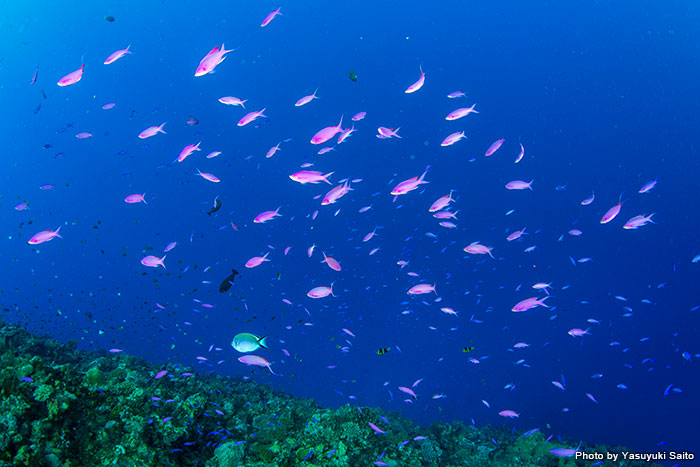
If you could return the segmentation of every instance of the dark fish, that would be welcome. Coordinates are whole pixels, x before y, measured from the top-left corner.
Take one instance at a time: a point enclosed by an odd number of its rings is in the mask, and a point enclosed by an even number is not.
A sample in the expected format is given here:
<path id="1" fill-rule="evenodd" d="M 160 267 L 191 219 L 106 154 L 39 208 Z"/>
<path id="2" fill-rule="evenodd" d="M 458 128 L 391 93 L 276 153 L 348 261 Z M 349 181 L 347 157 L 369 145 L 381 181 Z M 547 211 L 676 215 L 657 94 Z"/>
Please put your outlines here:
<path id="1" fill-rule="evenodd" d="M 239 274 L 235 269 L 232 269 L 232 274 L 225 279 L 224 279 L 219 288 L 219 291 L 222 293 L 227 292 L 231 287 L 233 283 L 235 276 Z"/>
<path id="2" fill-rule="evenodd" d="M 53 145 L 49 143 L 48 143 L 44 145 L 43 146 L 44 149 L 49 149 L 53 147 Z"/>
<path id="3" fill-rule="evenodd" d="M 37 67 L 33 75 L 33 77 L 30 84 L 32 85 L 36 83 L 38 75 L 38 67 Z"/>
<path id="4" fill-rule="evenodd" d="M 387 348 L 381 348 L 377 350 L 377 354 L 379 355 L 383 355 L 387 353 L 391 349 Z"/>
<path id="5" fill-rule="evenodd" d="M 41 92 L 44 99 L 45 101 L 47 98 L 47 97 L 43 89 L 42 88 Z"/>
<path id="6" fill-rule="evenodd" d="M 112 16 L 105 16 L 105 18 L 104 19 L 109 22 L 114 22 L 115 20 L 116 19 Z"/>
<path id="7" fill-rule="evenodd" d="M 210 216 L 214 213 L 218 211 L 222 206 L 222 202 L 217 197 L 214 202 L 214 206 L 206 213 Z"/>
<path id="8" fill-rule="evenodd" d="M 34 114 L 37 114 L 41 109 L 41 102 L 33 111 Z"/>
<path id="9" fill-rule="evenodd" d="M 357 74 L 354 70 L 350 70 L 349 73 L 349 79 L 353 81 L 353 82 L 357 82 Z"/>
<path id="10" fill-rule="evenodd" d="M 198 119 L 192 115 L 189 115 L 189 117 L 186 123 L 191 126 L 196 125 L 199 123 Z"/>
<path id="11" fill-rule="evenodd" d="M 132 119 L 135 115 L 136 113 L 137 115 L 138 111 L 134 110 L 133 109 L 129 116 L 129 119 Z"/>
<path id="12" fill-rule="evenodd" d="M 476 348 L 471 346 L 467 346 L 463 348 L 463 352 L 465 353 L 468 353 L 474 350 Z"/>

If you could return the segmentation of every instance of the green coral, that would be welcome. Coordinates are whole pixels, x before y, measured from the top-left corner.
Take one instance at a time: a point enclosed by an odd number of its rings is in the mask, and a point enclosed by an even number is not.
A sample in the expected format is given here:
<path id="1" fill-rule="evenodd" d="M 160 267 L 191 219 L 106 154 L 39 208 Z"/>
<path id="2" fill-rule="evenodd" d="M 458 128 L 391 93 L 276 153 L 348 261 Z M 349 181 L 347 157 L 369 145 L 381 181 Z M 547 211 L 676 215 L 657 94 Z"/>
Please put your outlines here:
<path id="1" fill-rule="evenodd" d="M 435 424 L 427 428 L 417 426 L 407 419 L 379 409 L 346 405 L 334 410 L 320 407 L 311 400 L 294 398 L 249 381 L 211 376 L 181 376 L 193 370 L 166 365 L 169 377 L 156 380 L 152 376 L 158 371 L 150 363 L 124 354 L 108 355 L 76 350 L 75 343 L 64 344 L 30 335 L 18 326 L 0 326 L 0 466 L 164 466 L 201 465 L 208 467 L 247 466 L 251 467 L 304 466 L 350 467 L 373 464 L 382 452 L 382 461 L 391 467 L 553 466 L 573 465 L 573 460 L 556 458 L 548 450 L 559 445 L 548 443 L 540 432 L 522 438 L 500 428 L 466 426 L 460 422 Z M 377 423 L 387 434 L 375 435 L 368 422 Z M 604 451 L 613 449 L 603 446 L 582 446 L 588 450 Z M 615 467 L 649 464 L 618 462 Z"/>

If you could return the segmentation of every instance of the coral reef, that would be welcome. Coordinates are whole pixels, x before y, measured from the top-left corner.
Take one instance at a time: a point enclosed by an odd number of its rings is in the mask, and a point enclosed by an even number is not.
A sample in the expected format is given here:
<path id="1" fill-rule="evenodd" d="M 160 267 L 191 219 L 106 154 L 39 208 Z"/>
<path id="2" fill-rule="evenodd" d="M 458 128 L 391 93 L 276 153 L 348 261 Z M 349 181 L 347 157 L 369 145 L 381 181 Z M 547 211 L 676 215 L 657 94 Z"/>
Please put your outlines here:
<path id="1" fill-rule="evenodd" d="M 0 323 L 0 466 L 177 466 L 234 467 L 322 466 L 461 467 L 493 465 L 514 466 L 575 466 L 589 463 L 553 455 L 549 449 L 564 446 L 547 442 L 541 432 L 519 435 L 499 428 L 466 426 L 459 422 L 421 427 L 396 414 L 373 408 L 344 406 L 334 410 L 319 407 L 313 401 L 295 398 L 247 380 L 197 375 L 190 369 L 167 364 L 163 375 L 147 361 L 119 353 L 110 354 L 78 351 L 74 343 L 65 344 L 32 335 L 19 327 Z M 605 452 L 609 447 L 582 445 L 581 450 Z M 616 466 L 643 465 L 631 462 L 616 462 Z M 376 434 L 369 422 L 385 433 Z"/>

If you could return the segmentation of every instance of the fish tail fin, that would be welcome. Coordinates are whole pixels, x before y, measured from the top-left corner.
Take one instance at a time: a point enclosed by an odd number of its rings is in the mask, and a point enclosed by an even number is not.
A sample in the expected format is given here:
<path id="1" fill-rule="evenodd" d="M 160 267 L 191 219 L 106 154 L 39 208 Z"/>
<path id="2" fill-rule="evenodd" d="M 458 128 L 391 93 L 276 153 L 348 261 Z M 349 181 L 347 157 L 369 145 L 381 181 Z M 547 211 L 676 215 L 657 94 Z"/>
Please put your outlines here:
<path id="1" fill-rule="evenodd" d="M 158 127 L 158 131 L 164 134 L 168 134 L 163 130 L 164 125 L 168 122 L 164 122 Z"/>
<path id="2" fill-rule="evenodd" d="M 266 108 L 263 108 L 263 109 L 259 111 L 259 116 L 262 117 L 266 117 L 268 116 L 264 115 L 264 110 L 265 112 Z"/>
<path id="3" fill-rule="evenodd" d="M 331 172 L 323 176 L 323 181 L 324 181 L 329 184 L 333 184 L 327 179 L 335 172 Z"/>
<path id="4" fill-rule="evenodd" d="M 161 259 L 160 257 L 159 264 L 165 269 L 167 269 L 164 263 L 164 261 L 167 255 L 164 255 Z"/>
<path id="5" fill-rule="evenodd" d="M 267 367 L 271 374 L 275 375 L 276 376 L 280 376 L 279 374 L 275 373 L 272 369 L 270 364 L 268 364 Z"/>
<path id="6" fill-rule="evenodd" d="M 656 213 L 653 213 L 649 215 L 647 219 L 650 222 L 656 224 L 656 222 L 652 220 L 652 216 Z"/>
<path id="7" fill-rule="evenodd" d="M 146 204 L 148 204 L 146 200 L 145 201 L 145 197 L 146 193 L 145 192 L 142 196 L 143 198 L 143 202 Z"/>
<path id="8" fill-rule="evenodd" d="M 432 289 L 432 291 L 437 295 L 436 287 L 436 283 L 435 282 L 432 286 L 433 291 Z"/>
<path id="9" fill-rule="evenodd" d="M 533 179 L 529 182 L 528 187 L 531 191 L 534 191 L 532 187 L 532 183 L 534 182 L 534 179 Z"/>
<path id="10" fill-rule="evenodd" d="M 245 109 L 244 103 L 247 102 L 247 98 L 246 100 L 242 100 L 240 103 L 240 104 L 243 109 Z"/>
<path id="11" fill-rule="evenodd" d="M 64 238 L 58 233 L 61 227 L 60 225 L 56 230 L 55 232 L 55 236 L 59 238 Z"/>
<path id="12" fill-rule="evenodd" d="M 258 344 L 262 347 L 269 350 L 269 348 L 267 345 L 266 339 L 271 335 L 268 334 L 258 339 Z"/>

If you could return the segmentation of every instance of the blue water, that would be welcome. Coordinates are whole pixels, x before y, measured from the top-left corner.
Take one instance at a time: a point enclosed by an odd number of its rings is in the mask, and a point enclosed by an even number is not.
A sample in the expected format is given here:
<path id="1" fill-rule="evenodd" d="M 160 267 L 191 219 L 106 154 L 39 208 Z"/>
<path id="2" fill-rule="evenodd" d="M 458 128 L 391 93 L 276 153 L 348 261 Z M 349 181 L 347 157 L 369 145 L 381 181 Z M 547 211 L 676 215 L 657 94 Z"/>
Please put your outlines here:
<path id="1" fill-rule="evenodd" d="M 2 318 L 90 349 L 118 349 L 159 362 L 173 361 L 225 375 L 243 375 L 326 405 L 380 405 L 424 423 L 455 420 L 530 429 L 574 439 L 626 445 L 643 452 L 697 447 L 691 415 L 699 410 L 697 278 L 698 202 L 698 7 L 690 2 L 512 2 L 358 2 L 287 2 L 269 26 L 260 28 L 262 17 L 280 5 L 268 2 L 48 3 L 37 10 L 5 2 L 0 20 L 0 97 L 3 109 L 0 187 L 3 232 L 0 247 Z M 229 342 L 238 331 L 270 336 L 271 349 L 258 351 L 282 377 L 240 364 Z M 338 182 L 361 177 L 348 195 L 328 207 L 319 203 L 331 185 L 300 185 L 287 178 L 306 161 Z M 308 142 L 316 131 L 366 110 L 355 135 L 326 155 Z M 428 206 L 454 188 L 457 229 L 442 228 L 428 212 Z M 552 281 L 550 306 L 513 314 L 512 305 L 536 294 L 531 284 Z M 194 78 L 195 67 L 208 51 L 222 42 L 234 49 L 212 74 Z M 398 182 L 421 174 L 428 165 L 427 184 L 395 201 L 389 193 Z M 157 255 L 172 241 L 179 243 L 165 258 L 166 269 L 141 266 L 142 256 Z M 33 234 L 61 226 L 62 238 L 35 247 L 26 243 Z M 466 255 L 461 249 L 476 240 L 493 247 L 494 257 Z M 657 222 L 635 230 L 621 229 L 628 218 L 645 213 Z M 624 191 L 622 213 L 608 225 L 598 221 Z M 267 117 L 242 128 L 235 124 L 246 112 L 265 108 Z M 419 283 L 437 284 L 437 294 L 410 297 L 405 291 Z M 60 88 L 56 81 L 85 63 L 82 81 Z M 449 123 L 443 116 L 476 103 L 479 113 Z M 218 293 L 218 284 L 234 268 L 241 272 L 229 294 Z M 166 134 L 140 141 L 139 131 L 166 121 Z M 181 163 L 173 162 L 184 146 L 201 141 L 202 150 Z M 282 216 L 262 225 L 251 222 L 258 213 L 280 207 Z M 313 301 L 306 292 L 333 283 L 335 296 Z M 375 137 L 378 126 L 400 128 L 401 139 L 380 140 Z M 444 136 L 463 129 L 469 138 L 447 148 L 439 147 Z M 506 182 L 534 179 L 533 191 L 508 191 Z M 107 66 L 101 63 L 112 52 L 130 45 L 132 53 Z M 223 95 L 248 99 L 245 110 L 217 102 Z M 419 77 L 419 65 L 427 73 L 424 87 L 414 94 L 403 93 Z M 322 251 L 341 261 L 341 273 L 320 263 Z M 244 262 L 269 251 L 268 263 L 246 270 Z M 415 402 L 397 389 L 420 379 Z M 298 109 L 292 104 L 317 88 L 319 98 Z M 492 157 L 484 157 L 486 147 L 501 137 L 507 141 Z M 124 196 L 145 192 L 147 204 L 125 204 Z M 217 175 L 222 183 L 213 184 L 195 175 L 197 169 Z M 575 339 L 566 333 L 573 328 L 590 328 L 590 335 Z M 289 137 L 274 158 L 265 159 L 268 148 Z M 217 195 L 224 205 L 214 216 L 205 215 Z M 528 234 L 511 243 L 505 236 L 524 227 Z M 654 178 L 659 186 L 644 195 L 636 191 Z M 497 415 L 507 408 L 521 414 L 514 421 Z M 447 93 L 464 88 L 467 97 L 448 100 Z M 525 148 L 524 160 L 514 165 L 521 141 Z M 378 236 L 368 242 L 361 239 L 377 226 Z M 456 309 L 458 318 L 439 311 L 442 306 Z M 564 376 L 566 392 L 552 386 Z M 528 349 L 512 349 L 516 341 L 529 343 Z M 594 191 L 593 205 L 579 205 Z M 310 260 L 305 251 L 314 243 L 317 249 Z M 28 210 L 12 209 L 24 200 Z M 76 139 L 81 130 L 94 137 Z M 185 124 L 191 114 L 200 124 Z M 29 83 L 38 66 L 38 82 Z M 223 155 L 205 159 L 215 149 Z"/>

